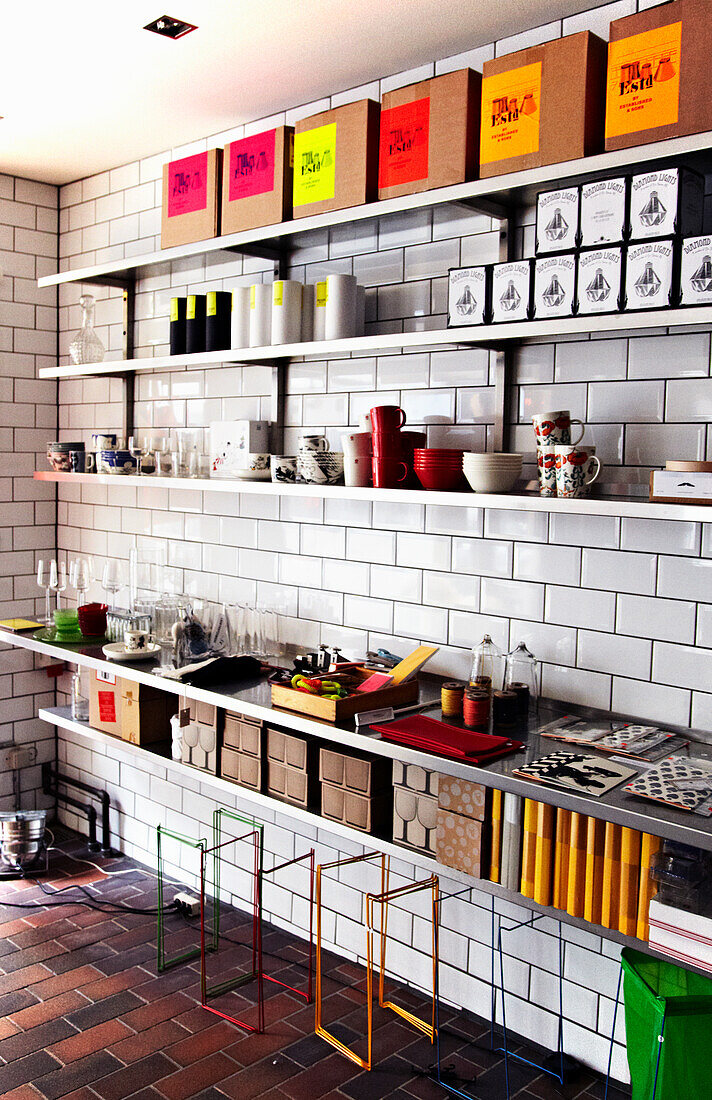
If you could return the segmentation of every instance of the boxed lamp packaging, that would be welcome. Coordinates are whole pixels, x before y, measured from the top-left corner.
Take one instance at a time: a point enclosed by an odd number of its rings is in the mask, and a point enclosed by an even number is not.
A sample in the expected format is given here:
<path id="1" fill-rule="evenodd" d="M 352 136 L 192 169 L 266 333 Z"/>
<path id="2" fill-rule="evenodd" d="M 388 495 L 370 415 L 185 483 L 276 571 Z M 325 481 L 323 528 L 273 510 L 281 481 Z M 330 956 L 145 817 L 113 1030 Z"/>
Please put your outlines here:
<path id="1" fill-rule="evenodd" d="M 311 116 L 296 123 L 294 142 L 293 217 L 298 218 L 359 205 L 376 200 L 378 191 L 378 157 L 380 105 L 376 101 L 365 99 Z"/>
<path id="2" fill-rule="evenodd" d="M 579 240 L 579 190 L 576 186 L 553 191 L 541 192 L 537 197 L 535 247 L 537 255 L 573 250 L 577 245 Z"/>
<path id="3" fill-rule="evenodd" d="M 378 199 L 394 197 L 465 182 L 476 177 L 479 142 L 481 74 L 469 69 L 463 69 L 385 93 L 381 101 L 378 187 Z"/>
<path id="4" fill-rule="evenodd" d="M 618 177 L 585 184 L 580 187 L 580 247 L 585 248 L 622 243 L 628 234 L 628 181 L 626 177 Z"/>
<path id="5" fill-rule="evenodd" d="M 605 144 L 607 150 L 621 149 L 670 138 L 707 131 L 712 128 L 712 110 L 708 93 L 709 77 L 709 60 L 712 53 L 712 24 L 708 0 L 674 0 L 611 22 L 607 80 Z"/>
<path id="6" fill-rule="evenodd" d="M 677 167 L 645 173 L 633 176 L 630 183 L 630 240 L 637 240 L 675 235 L 692 236 L 702 233 L 703 228 L 704 192 L 704 177 L 688 168 Z"/>
<path id="7" fill-rule="evenodd" d="M 712 236 L 707 235 L 683 239 L 680 249 L 680 306 L 712 305 Z"/>
<path id="8" fill-rule="evenodd" d="M 234 141 L 225 147 L 223 157 L 222 202 L 221 234 L 229 234 L 275 224 L 291 218 L 294 156 L 294 131 L 292 127 L 283 126 Z"/>
<path id="9" fill-rule="evenodd" d="M 211 477 L 220 478 L 236 477 L 236 471 L 246 468 L 248 454 L 265 453 L 269 451 L 270 421 L 259 421 L 241 420 L 232 422 L 211 422 L 210 430 Z"/>
<path id="10" fill-rule="evenodd" d="M 668 308 L 673 305 L 676 295 L 676 251 L 674 241 L 670 239 L 630 243 L 626 252 L 624 309 L 630 311 L 646 310 Z"/>
<path id="11" fill-rule="evenodd" d="M 483 68 L 480 144 L 480 174 L 482 178 L 581 158 L 602 149 L 606 68 L 606 43 L 590 32 L 584 31 L 485 62 Z"/>
<path id="12" fill-rule="evenodd" d="M 488 268 L 484 265 L 475 267 L 450 269 L 448 276 L 448 327 L 459 327 L 486 324 L 489 316 L 489 279 Z"/>
<path id="13" fill-rule="evenodd" d="M 138 745 L 169 740 L 171 736 L 170 719 L 177 709 L 176 701 L 170 694 L 150 686 L 136 683 L 108 672 L 98 670 L 92 672 L 90 680 L 90 725 L 129 742 Z"/>
<path id="14" fill-rule="evenodd" d="M 582 315 L 611 313 L 621 310 L 624 281 L 624 250 L 621 245 L 604 248 L 581 250 L 577 258 L 577 314 Z"/>
<path id="15" fill-rule="evenodd" d="M 510 261 L 492 265 L 490 297 L 491 305 L 491 319 L 493 323 L 527 321 L 531 315 L 532 273 L 532 262 L 529 258 L 524 260 Z"/>
<path id="16" fill-rule="evenodd" d="M 163 169 L 161 247 L 166 248 L 214 238 L 219 234 L 222 149 L 213 149 L 167 163 Z"/>
<path id="17" fill-rule="evenodd" d="M 571 253 L 535 258 L 534 266 L 533 317 L 539 319 L 573 316 L 576 299 L 576 274 L 577 268 L 576 255 Z"/>

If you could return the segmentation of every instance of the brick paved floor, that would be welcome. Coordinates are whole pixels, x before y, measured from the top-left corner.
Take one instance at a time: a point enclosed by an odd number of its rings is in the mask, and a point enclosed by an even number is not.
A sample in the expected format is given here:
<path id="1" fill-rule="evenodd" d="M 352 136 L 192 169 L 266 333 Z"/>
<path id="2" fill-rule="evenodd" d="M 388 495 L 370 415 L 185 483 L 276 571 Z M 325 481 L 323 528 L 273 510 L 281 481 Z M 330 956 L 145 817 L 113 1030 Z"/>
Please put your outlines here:
<path id="1" fill-rule="evenodd" d="M 156 916 L 99 912 L 79 904 L 33 910 L 14 908 L 2 903 L 48 900 L 33 882 L 0 882 L 0 1095 L 3 1099 L 134 1100 L 217 1100 L 221 1098 L 279 1100 L 434 1100 L 452 1095 L 428 1077 L 434 1054 L 430 1044 L 391 1013 L 374 1008 L 374 1071 L 364 1074 L 314 1034 L 314 1007 L 277 985 L 265 982 L 266 1033 L 247 1033 L 200 1007 L 198 960 L 156 975 Z M 491 1051 L 485 1022 L 444 1009 L 441 1015 L 442 1061 L 455 1085 L 479 1100 L 503 1100 L 506 1096 L 502 1056 Z M 324 957 L 324 1023 L 345 1042 L 361 1050 L 365 1026 L 364 970 L 327 952 Z M 156 880 L 135 869 L 112 880 L 55 852 L 45 883 L 55 889 L 72 882 L 91 883 L 94 897 L 150 909 L 156 905 Z M 585 1070 L 561 1093 L 551 1078 L 510 1061 L 511 1096 L 533 1100 L 601 1100 L 601 1080 Z M 297 987 L 306 981 L 305 946 L 270 926 L 264 928 L 265 971 Z M 214 1003 L 254 1023 L 253 984 Z M 177 917 L 170 920 L 166 948 L 171 953 L 196 942 L 196 927 Z M 251 963 L 247 947 L 238 944 L 212 959 L 222 977 Z M 61 829 L 57 839 L 64 852 L 85 856 L 84 841 Z M 251 935 L 248 919 L 235 914 L 230 935 L 248 944 Z M 404 990 L 400 1002 L 427 1015 L 426 1000 Z M 110 872 L 136 866 L 124 858 L 105 863 Z M 610 1100 L 621 1100 L 623 1094 L 612 1088 Z M 532 1057 L 532 1049 L 518 1046 L 514 1048 Z"/>

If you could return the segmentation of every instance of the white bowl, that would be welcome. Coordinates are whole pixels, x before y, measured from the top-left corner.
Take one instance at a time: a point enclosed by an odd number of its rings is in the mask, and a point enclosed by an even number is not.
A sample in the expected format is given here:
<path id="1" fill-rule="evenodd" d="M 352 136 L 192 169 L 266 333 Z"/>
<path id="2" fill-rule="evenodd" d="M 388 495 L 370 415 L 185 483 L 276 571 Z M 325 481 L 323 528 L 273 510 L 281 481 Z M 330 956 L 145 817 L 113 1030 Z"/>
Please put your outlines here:
<path id="1" fill-rule="evenodd" d="M 507 492 L 513 488 L 519 476 L 520 470 L 474 470 L 465 468 L 464 473 L 469 484 L 474 492 L 494 493 Z"/>

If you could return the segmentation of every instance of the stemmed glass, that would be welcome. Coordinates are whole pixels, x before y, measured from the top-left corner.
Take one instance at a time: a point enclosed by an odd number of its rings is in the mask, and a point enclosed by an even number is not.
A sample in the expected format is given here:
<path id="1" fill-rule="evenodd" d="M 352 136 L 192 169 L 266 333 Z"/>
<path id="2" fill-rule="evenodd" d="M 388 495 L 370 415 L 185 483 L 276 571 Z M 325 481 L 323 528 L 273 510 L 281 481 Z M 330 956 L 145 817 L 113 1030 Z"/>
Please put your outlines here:
<path id="1" fill-rule="evenodd" d="M 39 559 L 37 569 L 37 583 L 40 588 L 44 588 L 45 592 L 45 623 L 48 630 L 54 628 L 54 623 L 51 605 L 51 593 L 52 589 L 50 577 L 50 564 L 43 559 Z"/>
<path id="2" fill-rule="evenodd" d="M 111 558 L 105 562 L 102 575 L 102 585 L 107 594 L 106 599 L 106 604 L 112 605 L 117 593 L 125 587 L 124 573 L 122 564 L 119 560 Z"/>
<path id="3" fill-rule="evenodd" d="M 142 474 L 142 461 L 149 453 L 149 449 L 145 446 L 141 446 L 138 436 L 132 435 L 128 439 L 128 449 L 133 458 L 137 459 L 137 473 Z"/>
<path id="4" fill-rule="evenodd" d="M 70 570 L 69 575 L 70 585 L 77 590 L 78 604 L 80 606 L 86 602 L 86 593 L 93 579 L 93 564 L 91 559 L 77 558 L 70 563 Z"/>
<path id="5" fill-rule="evenodd" d="M 61 594 L 67 589 L 67 576 L 66 565 L 64 562 L 58 563 L 56 559 L 50 560 L 49 586 L 56 594 L 56 604 L 57 610 L 61 610 Z"/>

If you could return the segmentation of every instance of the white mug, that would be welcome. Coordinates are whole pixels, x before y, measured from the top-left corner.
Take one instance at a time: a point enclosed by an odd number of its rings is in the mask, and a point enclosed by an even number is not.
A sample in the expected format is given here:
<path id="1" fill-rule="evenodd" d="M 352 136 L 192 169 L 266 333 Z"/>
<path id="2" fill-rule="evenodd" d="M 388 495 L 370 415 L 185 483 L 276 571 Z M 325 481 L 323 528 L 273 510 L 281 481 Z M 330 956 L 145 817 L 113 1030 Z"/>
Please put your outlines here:
<path id="1" fill-rule="evenodd" d="M 299 438 L 299 451 L 325 451 L 329 450 L 329 444 L 327 438 L 322 435 L 301 435 Z"/>
<path id="2" fill-rule="evenodd" d="M 370 456 L 372 453 L 372 435 L 370 431 L 360 431 L 341 435 L 342 446 L 345 456 Z"/>
<path id="3" fill-rule="evenodd" d="M 344 456 L 344 477 L 345 485 L 353 487 L 367 487 L 371 485 L 372 481 L 372 460 L 370 454 L 351 454 L 345 451 Z"/>
<path id="4" fill-rule="evenodd" d="M 150 641 L 150 637 L 149 633 L 143 630 L 126 628 L 124 631 L 124 645 L 127 652 L 140 652 L 146 649 Z"/>

